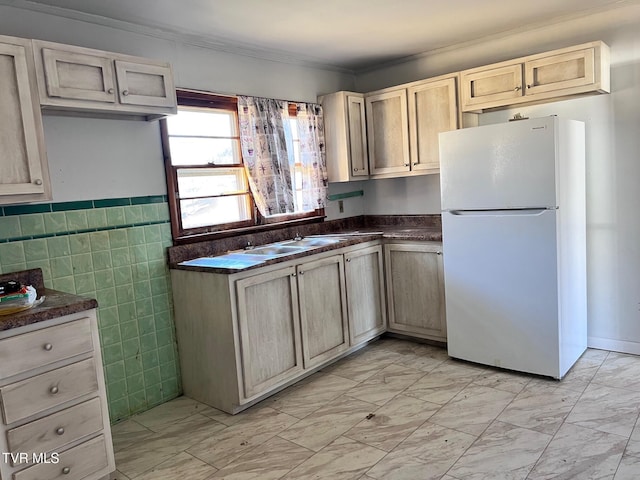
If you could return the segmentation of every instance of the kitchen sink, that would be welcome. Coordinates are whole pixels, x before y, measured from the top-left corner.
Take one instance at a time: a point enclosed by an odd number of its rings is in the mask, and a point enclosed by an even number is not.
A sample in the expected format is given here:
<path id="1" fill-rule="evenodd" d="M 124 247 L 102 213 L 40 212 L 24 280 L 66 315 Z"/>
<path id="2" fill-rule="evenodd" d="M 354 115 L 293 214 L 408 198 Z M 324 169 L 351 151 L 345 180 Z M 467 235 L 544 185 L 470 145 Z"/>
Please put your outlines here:
<path id="1" fill-rule="evenodd" d="M 310 237 L 308 238 L 304 238 L 299 240 L 295 240 L 283 243 L 282 245 L 290 246 L 311 247 L 318 247 L 330 245 L 340 242 L 343 239 L 334 237 L 332 238 L 318 238 Z"/>
<path id="2" fill-rule="evenodd" d="M 268 245 L 261 247 L 257 247 L 250 249 L 244 251 L 245 254 L 255 255 L 274 256 L 279 256 L 295 254 L 306 250 L 308 248 L 304 246 L 273 245 Z"/>

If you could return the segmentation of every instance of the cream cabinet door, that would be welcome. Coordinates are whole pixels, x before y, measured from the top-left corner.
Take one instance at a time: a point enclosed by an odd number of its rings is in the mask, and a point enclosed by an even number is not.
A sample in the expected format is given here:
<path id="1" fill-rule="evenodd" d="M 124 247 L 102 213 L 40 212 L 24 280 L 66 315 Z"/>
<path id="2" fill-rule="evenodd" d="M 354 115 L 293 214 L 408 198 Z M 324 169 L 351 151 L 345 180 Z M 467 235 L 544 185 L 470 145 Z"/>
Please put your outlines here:
<path id="1" fill-rule="evenodd" d="M 438 173 L 440 168 L 438 133 L 458 129 L 456 79 L 453 77 L 446 79 L 414 85 L 408 88 L 408 105 L 411 153 L 411 171 L 427 171 L 431 173 Z"/>
<path id="2" fill-rule="evenodd" d="M 462 111 L 470 111 L 507 105 L 514 99 L 519 99 L 523 94 L 523 64 L 519 62 L 498 67 L 484 67 L 461 72 L 461 87 Z"/>
<path id="3" fill-rule="evenodd" d="M 15 203 L 21 201 L 50 200 L 49 178 L 43 144 L 42 122 L 37 93 L 35 87 L 35 79 L 30 40 L 0 36 L 0 84 L 2 88 L 0 96 L 0 203 Z"/>
<path id="4" fill-rule="evenodd" d="M 351 175 L 354 177 L 369 177 L 369 169 L 367 149 L 367 143 L 365 113 L 365 105 L 364 96 L 346 95 L 349 147 L 349 155 L 351 166 Z"/>
<path id="5" fill-rule="evenodd" d="M 367 123 L 367 134 L 369 150 L 369 171 L 372 176 L 401 172 L 410 172 L 409 136 L 407 104 L 407 96 L 405 87 L 397 90 L 365 95 Z"/>
<path id="6" fill-rule="evenodd" d="M 382 333 L 386 330 L 386 306 L 384 290 L 384 277 L 382 251 L 382 247 L 378 245 L 361 249 L 345 254 L 345 273 L 350 342 L 353 346 L 369 340 Z"/>
<path id="7" fill-rule="evenodd" d="M 272 386 L 300 373 L 303 367 L 300 336 L 298 308 L 298 296 L 294 267 L 290 267 L 241 279 L 236 282 L 238 309 L 238 325 L 240 340 L 240 355 L 243 385 L 245 400 L 267 391 Z"/>
<path id="8" fill-rule="evenodd" d="M 542 93 L 591 85 L 595 83 L 594 53 L 594 47 L 542 58 L 525 62 L 526 95 L 534 95 Z"/>
<path id="9" fill-rule="evenodd" d="M 440 244 L 423 243 L 425 244 L 385 244 L 385 260 L 389 317 L 389 330 L 439 341 L 446 341 L 446 330 L 443 267 Z"/>
<path id="10" fill-rule="evenodd" d="M 299 291 L 300 313 L 304 363 L 305 368 L 310 368 L 336 356 L 348 348 L 349 344 L 345 290 L 344 263 L 342 254 L 305 263 L 296 267 Z"/>
<path id="11" fill-rule="evenodd" d="M 42 48 L 41 52 L 43 64 L 47 96 L 56 98 L 91 101 L 109 103 L 115 103 L 116 99 L 114 84 L 113 63 L 110 57 L 86 54 L 70 51 L 58 50 L 50 48 Z"/>
<path id="12" fill-rule="evenodd" d="M 123 104 L 158 107 L 172 107 L 176 102 L 171 68 L 167 66 L 138 63 L 116 60 L 115 64 L 117 80 L 119 89 L 119 100 Z"/>

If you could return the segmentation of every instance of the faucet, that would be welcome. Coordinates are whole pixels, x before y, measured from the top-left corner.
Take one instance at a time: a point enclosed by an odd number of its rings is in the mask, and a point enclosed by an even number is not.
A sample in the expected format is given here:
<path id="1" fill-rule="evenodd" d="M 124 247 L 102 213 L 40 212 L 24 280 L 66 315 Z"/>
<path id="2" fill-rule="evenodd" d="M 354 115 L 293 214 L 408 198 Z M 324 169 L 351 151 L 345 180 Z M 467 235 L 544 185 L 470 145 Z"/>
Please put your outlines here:
<path id="1" fill-rule="evenodd" d="M 294 239 L 294 241 L 297 241 L 302 240 L 303 237 L 297 232 L 296 233 Z"/>
<path id="2" fill-rule="evenodd" d="M 254 247 L 249 240 L 248 242 L 247 240 L 247 245 L 245 246 L 245 250 L 250 250 L 254 248 Z"/>

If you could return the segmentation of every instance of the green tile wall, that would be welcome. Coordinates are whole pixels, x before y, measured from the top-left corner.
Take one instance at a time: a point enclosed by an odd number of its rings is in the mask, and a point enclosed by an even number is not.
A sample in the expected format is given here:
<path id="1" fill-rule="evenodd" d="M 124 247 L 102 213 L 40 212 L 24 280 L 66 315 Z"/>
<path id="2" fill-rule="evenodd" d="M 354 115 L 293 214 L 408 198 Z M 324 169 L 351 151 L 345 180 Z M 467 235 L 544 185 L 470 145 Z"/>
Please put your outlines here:
<path id="1" fill-rule="evenodd" d="M 5 273 L 37 267 L 42 268 L 46 287 L 96 298 L 99 304 L 98 318 L 111 420 L 115 422 L 176 397 L 181 393 L 180 376 L 175 337 L 169 274 L 166 262 L 166 249 L 171 243 L 168 207 L 164 196 L 0 207 L 0 272 Z"/>

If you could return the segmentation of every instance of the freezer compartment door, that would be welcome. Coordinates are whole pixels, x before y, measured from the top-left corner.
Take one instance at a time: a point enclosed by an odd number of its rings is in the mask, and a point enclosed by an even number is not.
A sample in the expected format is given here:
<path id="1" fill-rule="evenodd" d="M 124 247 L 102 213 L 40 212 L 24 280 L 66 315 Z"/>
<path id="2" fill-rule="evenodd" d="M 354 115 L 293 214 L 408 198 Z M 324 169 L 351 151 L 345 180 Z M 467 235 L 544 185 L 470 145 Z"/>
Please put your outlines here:
<path id="1" fill-rule="evenodd" d="M 542 118 L 463 129 L 440 134 L 441 188 L 443 210 L 462 209 L 498 209 L 557 206 L 556 195 L 556 176 L 555 117 Z"/>
<path id="2" fill-rule="evenodd" d="M 448 353 L 453 357 L 519 371 L 559 377 L 559 342 L 557 281 L 556 210 L 525 210 L 485 212 L 444 212 L 442 218 Z"/>

